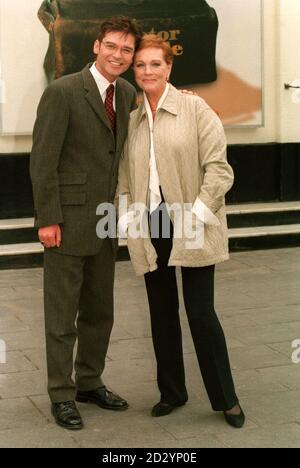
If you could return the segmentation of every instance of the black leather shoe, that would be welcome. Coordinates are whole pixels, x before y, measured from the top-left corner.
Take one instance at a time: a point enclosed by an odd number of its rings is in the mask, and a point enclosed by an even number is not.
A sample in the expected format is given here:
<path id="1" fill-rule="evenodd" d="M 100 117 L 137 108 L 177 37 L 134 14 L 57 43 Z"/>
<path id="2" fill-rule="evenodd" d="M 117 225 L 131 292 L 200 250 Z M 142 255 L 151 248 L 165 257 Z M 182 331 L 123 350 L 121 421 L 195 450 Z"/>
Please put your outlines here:
<path id="1" fill-rule="evenodd" d="M 76 398 L 75 398 L 77 402 L 86 403 L 90 402 L 95 404 L 102 408 L 111 410 L 115 410 L 120 411 L 128 409 L 128 403 L 123 399 L 119 396 L 107 390 L 106 387 L 102 387 L 92 391 L 77 391 Z"/>
<path id="2" fill-rule="evenodd" d="M 83 423 L 79 412 L 76 406 L 74 401 L 67 401 L 65 402 L 52 403 L 51 410 L 57 424 L 67 429 L 76 430 L 83 428 Z"/>
<path id="3" fill-rule="evenodd" d="M 179 407 L 184 405 L 187 402 L 182 402 L 174 404 L 165 403 L 163 402 L 159 402 L 152 408 L 151 415 L 154 417 L 159 417 L 164 416 L 169 414 L 175 409 Z"/>
<path id="4" fill-rule="evenodd" d="M 235 428 L 242 428 L 245 422 L 245 415 L 241 407 L 240 408 L 240 413 L 236 415 L 234 414 L 230 414 L 225 411 L 223 412 L 226 422 L 231 426 Z"/>

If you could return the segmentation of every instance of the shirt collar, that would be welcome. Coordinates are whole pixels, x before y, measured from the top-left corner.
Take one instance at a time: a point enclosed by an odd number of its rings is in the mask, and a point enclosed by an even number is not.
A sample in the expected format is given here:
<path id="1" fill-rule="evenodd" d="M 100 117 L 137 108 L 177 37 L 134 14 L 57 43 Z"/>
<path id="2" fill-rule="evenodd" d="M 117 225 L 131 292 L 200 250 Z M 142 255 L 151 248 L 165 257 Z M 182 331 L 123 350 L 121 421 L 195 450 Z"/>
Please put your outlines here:
<path id="1" fill-rule="evenodd" d="M 115 88 L 116 84 L 117 80 L 116 80 L 112 83 L 109 82 L 99 71 L 96 66 L 96 62 L 94 62 L 90 69 L 90 71 L 95 80 L 98 87 L 101 95 L 103 95 L 106 91 L 109 86 L 109 85 L 113 84 Z"/>
<path id="2" fill-rule="evenodd" d="M 168 84 L 168 90 L 166 95 L 164 101 L 159 103 L 161 108 L 174 115 L 178 115 L 178 107 L 177 105 L 178 97 L 180 93 L 172 84 Z M 137 110 L 136 125 L 138 125 L 143 117 L 147 114 L 145 103 L 145 97 L 143 101 L 140 105 Z"/>
<path id="3" fill-rule="evenodd" d="M 158 103 L 156 111 L 161 107 L 164 102 L 165 99 L 168 94 L 170 85 L 167 82 L 164 92 L 161 97 Z M 147 97 L 145 91 L 144 94 L 144 100 L 145 108 L 147 112 L 148 116 L 152 116 L 151 108 Z"/>

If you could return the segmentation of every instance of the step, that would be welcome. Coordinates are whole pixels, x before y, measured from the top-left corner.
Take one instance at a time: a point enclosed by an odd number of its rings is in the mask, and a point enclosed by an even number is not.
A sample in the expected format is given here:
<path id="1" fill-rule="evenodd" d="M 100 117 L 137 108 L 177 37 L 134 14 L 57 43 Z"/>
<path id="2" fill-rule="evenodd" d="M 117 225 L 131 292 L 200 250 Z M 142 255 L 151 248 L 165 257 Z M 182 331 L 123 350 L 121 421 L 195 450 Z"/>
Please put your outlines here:
<path id="1" fill-rule="evenodd" d="M 43 264 L 43 258 L 44 248 L 39 242 L 1 245 L 0 246 L 0 269 L 11 269 L 24 268 L 41 267 Z M 127 246 L 127 241 L 123 239 L 118 242 L 120 247 L 118 251 L 117 257 L 117 261 L 125 261 L 129 260 L 129 256 Z"/>
<path id="2" fill-rule="evenodd" d="M 226 208 L 227 215 L 246 214 L 259 212 L 260 213 L 280 212 L 287 211 L 300 211 L 300 201 L 294 201 L 292 202 L 280 202 L 260 203 L 231 205 L 227 205 Z"/>
<path id="3" fill-rule="evenodd" d="M 0 256 L 20 255 L 35 254 L 43 253 L 44 249 L 44 247 L 39 243 L 23 243 L 21 244 L 15 244 L 1 245 L 0 248 Z"/>
<path id="4" fill-rule="evenodd" d="M 247 215 L 252 214 L 280 213 L 289 212 L 300 212 L 300 201 L 294 201 L 292 202 L 279 202 L 244 204 L 231 205 L 227 205 L 226 208 L 227 216 Z M 6 220 L 0 219 L 0 230 L 27 229 L 33 228 L 34 224 L 34 218 L 19 218 L 17 219 L 10 219 Z"/>
<path id="5" fill-rule="evenodd" d="M 300 202 L 280 202 L 276 203 L 251 204 L 237 205 L 227 205 L 227 219 L 229 228 L 238 228 L 264 226 L 275 226 L 293 224 L 298 224 L 300 221 Z"/>
<path id="6" fill-rule="evenodd" d="M 294 225 L 268 226 L 249 228 L 238 228 L 228 230 L 229 235 L 229 239 L 237 239 L 259 237 L 273 236 L 290 235 L 300 235 L 300 224 L 296 224 Z M 21 244 L 16 244 L 0 245 L 0 256 L 11 255 L 22 255 L 34 253 L 42 253 L 44 249 L 40 243 L 25 243 Z M 119 239 L 119 247 L 127 247 L 127 243 L 126 239 Z"/>
<path id="7" fill-rule="evenodd" d="M 39 243 L 28 243 L 16 244 L 0 245 L 0 257 L 2 257 L 14 255 L 21 256 L 19 255 L 38 254 L 43 254 L 44 250 L 44 248 L 41 243 L 37 242 Z M 119 246 L 120 248 L 125 247 L 127 248 L 127 243 L 126 239 L 121 239 L 119 242 Z"/>
<path id="8" fill-rule="evenodd" d="M 295 202 L 230 205 L 226 206 L 229 229 L 229 245 L 231 251 L 277 248 L 300 245 L 300 202 Z M 37 240 L 37 231 L 34 227 L 34 218 L 21 218 L 19 219 L 0 220 L 0 268 L 13 268 L 42 265 L 43 259 L 43 247 Z M 128 260 L 127 240 L 119 239 L 119 245 L 118 260 Z"/>
<path id="9" fill-rule="evenodd" d="M 38 267 L 42 266 L 43 262 L 43 252 L 44 250 L 41 244 L 36 242 L 32 243 L 28 243 L 12 244 L 4 245 L 0 245 L 0 269 L 6 269 L 27 268 Z"/>
<path id="10" fill-rule="evenodd" d="M 275 236 L 291 234 L 291 235 L 296 234 L 300 234 L 300 224 L 290 224 L 292 225 L 268 226 L 261 226 L 252 228 L 246 227 L 248 228 L 237 228 L 229 229 L 229 239 L 242 238 L 258 237 L 269 236 Z"/>
<path id="11" fill-rule="evenodd" d="M 271 226 L 266 226 L 251 228 L 241 228 L 229 229 L 229 244 L 231 252 L 237 251 L 254 250 L 276 248 L 300 246 L 300 223 L 293 225 Z M 41 266 L 43 262 L 43 255 L 44 247 L 39 243 L 23 243 L 21 244 L 16 244 L 0 245 L 0 268 L 23 268 L 29 266 Z M 126 239 L 119 240 L 119 248 L 117 260 L 122 261 L 129 259 Z"/>
<path id="12" fill-rule="evenodd" d="M 3 230 L 27 229 L 33 228 L 34 224 L 34 219 L 32 218 L 18 218 L 20 219 L 16 219 L 0 220 L 0 231 Z"/>
<path id="13" fill-rule="evenodd" d="M 251 250 L 274 249 L 300 246 L 300 224 L 286 224 L 288 225 L 270 226 L 261 226 L 249 228 L 239 228 L 229 229 L 229 247 L 231 252 Z"/>
<path id="14" fill-rule="evenodd" d="M 37 242 L 38 240 L 37 231 L 34 227 L 34 222 L 33 218 L 20 218 L 17 219 L 0 220 L 0 245 L 11 244 L 19 244 Z"/>

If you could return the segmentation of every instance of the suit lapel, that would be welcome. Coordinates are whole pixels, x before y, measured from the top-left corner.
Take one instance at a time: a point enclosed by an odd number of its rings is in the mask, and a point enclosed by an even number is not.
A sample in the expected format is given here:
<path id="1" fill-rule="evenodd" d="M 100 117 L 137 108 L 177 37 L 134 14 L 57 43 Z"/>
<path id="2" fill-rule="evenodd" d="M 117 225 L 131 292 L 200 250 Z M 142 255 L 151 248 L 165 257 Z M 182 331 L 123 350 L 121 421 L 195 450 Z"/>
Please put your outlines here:
<path id="1" fill-rule="evenodd" d="M 106 114 L 105 108 L 96 83 L 92 75 L 89 70 L 89 69 L 92 64 L 88 64 L 82 71 L 82 73 L 84 84 L 84 88 L 86 91 L 86 99 L 91 107 L 92 107 L 97 116 L 102 122 L 106 126 L 111 130 L 111 126 L 108 118 Z"/>
<path id="2" fill-rule="evenodd" d="M 116 133 L 117 141 L 116 143 L 117 151 L 121 151 L 127 131 L 128 123 L 128 107 L 126 103 L 127 100 L 121 85 L 117 80 L 116 89 L 116 108 L 117 112 L 116 125 Z"/>

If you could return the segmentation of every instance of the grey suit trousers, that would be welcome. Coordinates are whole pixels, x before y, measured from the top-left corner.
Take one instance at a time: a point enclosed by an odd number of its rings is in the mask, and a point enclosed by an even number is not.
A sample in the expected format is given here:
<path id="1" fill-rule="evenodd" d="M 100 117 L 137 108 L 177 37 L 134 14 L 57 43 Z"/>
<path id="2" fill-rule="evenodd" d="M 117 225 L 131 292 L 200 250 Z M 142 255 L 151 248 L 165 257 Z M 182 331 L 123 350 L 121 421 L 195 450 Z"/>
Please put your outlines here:
<path id="1" fill-rule="evenodd" d="M 103 385 L 101 378 L 113 323 L 113 289 L 115 265 L 115 255 L 109 239 L 105 239 L 99 253 L 92 256 L 78 257 L 58 253 L 50 249 L 45 249 L 44 262 L 44 296 L 48 383 L 48 392 L 52 402 L 57 402 L 73 400 L 77 389 L 87 391 L 98 388 Z M 73 356 L 76 337 L 78 340 L 75 361 L 75 382 L 72 376 L 74 367 L 73 362 Z"/>

